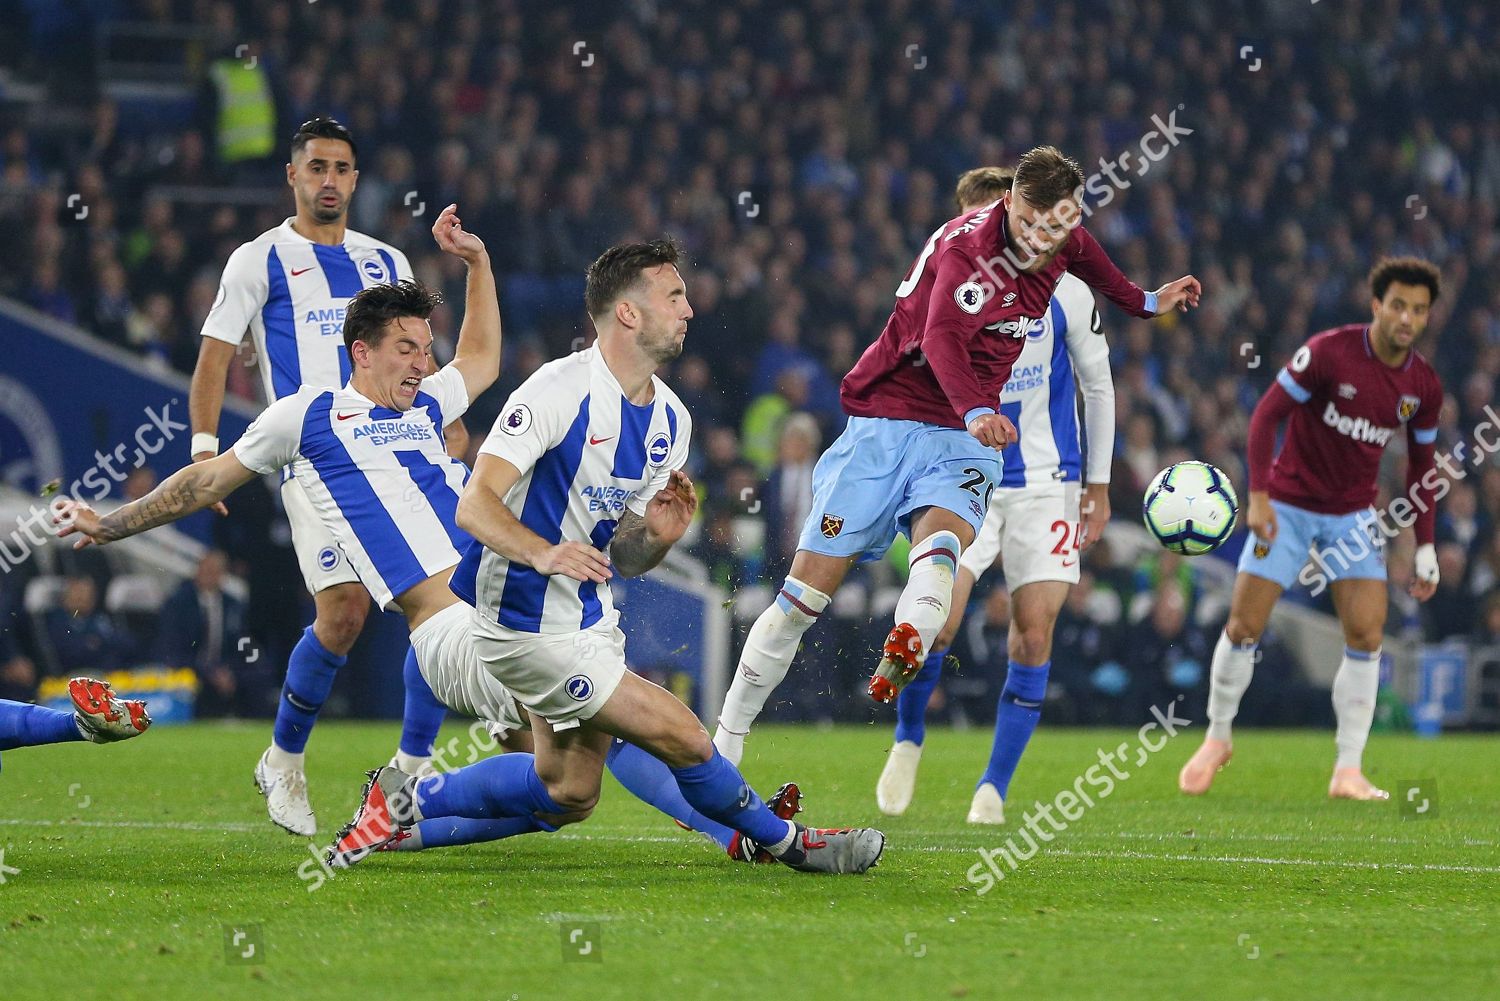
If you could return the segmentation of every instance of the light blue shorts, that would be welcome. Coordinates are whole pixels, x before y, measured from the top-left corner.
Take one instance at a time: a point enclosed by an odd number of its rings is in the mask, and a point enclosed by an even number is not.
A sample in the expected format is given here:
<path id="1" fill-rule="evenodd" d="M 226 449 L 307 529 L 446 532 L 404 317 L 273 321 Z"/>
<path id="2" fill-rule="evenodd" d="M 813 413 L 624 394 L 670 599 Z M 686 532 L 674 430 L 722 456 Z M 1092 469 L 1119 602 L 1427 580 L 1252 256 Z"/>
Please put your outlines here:
<path id="1" fill-rule="evenodd" d="M 1302 582 L 1309 585 L 1320 575 L 1330 582 L 1342 579 L 1386 579 L 1385 539 L 1375 520 L 1373 509 L 1337 515 L 1312 512 L 1272 499 L 1271 504 L 1277 518 L 1278 531 L 1275 540 L 1268 546 L 1253 535 L 1246 540 L 1237 569 L 1276 582 L 1284 589 L 1290 588 L 1306 565 L 1310 577 Z"/>
<path id="2" fill-rule="evenodd" d="M 813 473 L 814 500 L 797 548 L 829 556 L 880 558 L 900 533 L 910 537 L 912 513 L 934 505 L 967 519 L 977 535 L 984 519 L 992 489 L 1000 482 L 1002 469 L 999 453 L 980 444 L 969 432 L 915 421 L 851 416 L 844 431 L 820 458 Z"/>

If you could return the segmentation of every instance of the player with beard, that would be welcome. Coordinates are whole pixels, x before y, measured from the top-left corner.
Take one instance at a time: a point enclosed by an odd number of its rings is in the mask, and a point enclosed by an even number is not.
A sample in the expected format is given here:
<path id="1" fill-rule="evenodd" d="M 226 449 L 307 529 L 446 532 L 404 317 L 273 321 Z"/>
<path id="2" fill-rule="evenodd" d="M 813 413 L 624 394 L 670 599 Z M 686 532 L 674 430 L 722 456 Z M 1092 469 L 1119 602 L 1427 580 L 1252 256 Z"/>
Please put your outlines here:
<path id="1" fill-rule="evenodd" d="M 248 329 L 258 358 L 268 405 L 298 392 L 302 386 L 343 387 L 351 377 L 351 361 L 342 337 L 344 315 L 351 298 L 366 288 L 412 278 L 410 264 L 398 249 L 345 227 L 358 176 L 356 143 L 347 128 L 331 118 L 317 118 L 303 124 L 292 137 L 286 180 L 295 195 L 296 215 L 235 250 L 226 265 L 216 301 L 203 326 L 201 350 L 190 387 L 191 455 L 196 463 L 218 455 L 217 429 L 229 366 Z M 270 820 L 293 834 L 311 836 L 317 829 L 305 778 L 305 746 L 335 677 L 363 628 L 371 601 L 346 554 L 317 516 L 297 479 L 284 475 L 280 491 L 302 575 L 316 606 L 315 619 L 292 650 L 270 745 L 254 768 L 255 784 L 265 797 Z M 404 671 L 407 699 L 399 750 L 392 763 L 412 773 L 422 768 L 429 756 L 445 711 L 424 685 L 413 656 L 408 650 Z M 467 438 L 460 420 L 444 429 L 449 455 L 462 456 Z"/>

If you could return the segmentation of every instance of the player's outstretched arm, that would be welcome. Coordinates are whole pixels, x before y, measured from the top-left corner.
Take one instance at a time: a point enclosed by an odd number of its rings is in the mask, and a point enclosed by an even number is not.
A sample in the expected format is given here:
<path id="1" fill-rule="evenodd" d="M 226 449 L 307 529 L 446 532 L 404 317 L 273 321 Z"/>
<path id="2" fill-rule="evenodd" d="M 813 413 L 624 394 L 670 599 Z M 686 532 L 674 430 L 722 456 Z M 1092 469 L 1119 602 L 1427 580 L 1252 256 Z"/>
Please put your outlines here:
<path id="1" fill-rule="evenodd" d="M 122 506 L 109 514 L 101 516 L 86 503 L 70 500 L 59 503 L 54 510 L 54 523 L 60 526 L 59 537 L 78 536 L 73 548 L 80 549 L 92 544 L 102 545 L 176 521 L 220 501 L 235 489 L 252 479 L 256 474 L 241 464 L 232 449 L 226 453 L 180 469 L 145 497 Z"/>
<path id="2" fill-rule="evenodd" d="M 644 517 L 628 510 L 623 515 L 610 547 L 615 570 L 623 576 L 632 577 L 646 573 L 661 561 L 690 525 L 697 507 L 697 496 L 690 477 L 679 469 L 671 472 L 668 484 L 649 501 Z"/>
<path id="3" fill-rule="evenodd" d="M 530 566 L 544 575 L 563 575 L 579 581 L 605 582 L 610 576 L 609 556 L 587 543 L 564 540 L 554 546 L 522 524 L 504 503 L 504 497 L 521 477 L 521 471 L 512 463 L 495 455 L 481 453 L 457 506 L 455 519 L 458 525 L 488 549 L 513 562 Z"/>
<path id="4" fill-rule="evenodd" d="M 433 227 L 433 235 L 440 249 L 464 260 L 468 268 L 464 317 L 452 365 L 462 374 L 469 399 L 474 400 L 499 377 L 502 335 L 496 284 L 487 251 L 482 240 L 462 228 L 455 204 L 450 204 L 440 214 Z"/>
<path id="5" fill-rule="evenodd" d="M 200 462 L 217 455 L 217 431 L 225 395 L 229 368 L 237 351 L 236 346 L 212 337 L 204 337 L 201 341 L 199 354 L 191 379 L 189 399 L 190 423 L 193 435 L 192 462 Z M 228 516 L 227 507 L 219 502 L 214 508 L 219 515 Z M 213 448 L 200 447 L 200 443 L 215 444 Z"/>
<path id="6" fill-rule="evenodd" d="M 1161 315 L 1176 309 L 1184 311 L 1199 304 L 1201 293 L 1201 284 L 1195 276 L 1188 275 L 1162 286 L 1156 293 L 1156 314 Z"/>

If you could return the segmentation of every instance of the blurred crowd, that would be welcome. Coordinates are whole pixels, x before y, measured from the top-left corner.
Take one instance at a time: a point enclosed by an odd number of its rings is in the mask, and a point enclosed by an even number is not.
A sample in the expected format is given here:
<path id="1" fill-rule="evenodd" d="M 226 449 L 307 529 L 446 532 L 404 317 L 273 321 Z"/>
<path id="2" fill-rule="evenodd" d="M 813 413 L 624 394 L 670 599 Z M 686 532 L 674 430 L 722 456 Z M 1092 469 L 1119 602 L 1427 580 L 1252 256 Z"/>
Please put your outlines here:
<path id="1" fill-rule="evenodd" d="M 73 95 L 68 116 L 0 119 L 0 292 L 185 373 L 229 251 L 291 214 L 282 168 L 286 140 L 299 122 L 326 113 L 348 124 L 361 147 L 351 226 L 401 247 L 453 306 L 433 317 L 439 337 L 450 341 L 460 319 L 462 266 L 436 253 L 426 230 L 442 205 L 458 202 L 467 227 L 487 240 L 500 279 L 507 345 L 503 379 L 469 414 L 476 446 L 511 390 L 541 363 L 592 340 L 581 299 L 583 269 L 610 242 L 671 232 L 689 249 L 688 292 L 695 310 L 684 354 L 667 376 L 696 417 L 694 472 L 706 500 L 696 550 L 726 586 L 780 578 L 808 503 L 811 463 L 841 428 L 837 383 L 887 319 L 894 290 L 932 229 L 954 213 L 952 184 L 965 168 L 1011 163 L 1030 146 L 1051 142 L 1109 181 L 1090 188 L 1088 225 L 1128 275 L 1148 289 L 1188 272 L 1204 282 L 1202 308 L 1145 322 L 1104 307 L 1118 397 L 1112 507 L 1130 518 L 1150 477 L 1174 459 L 1198 457 L 1226 469 L 1243 491 L 1245 426 L 1256 399 L 1297 345 L 1314 331 L 1369 317 L 1366 271 L 1381 254 L 1419 254 L 1442 267 L 1444 288 L 1422 347 L 1449 389 L 1438 447 L 1449 452 L 1491 414 L 1500 370 L 1500 44 L 1500 9 L 1477 0 L 1308 5 L 1305 0 L 981 2 L 977 0 L 763 0 L 542 4 L 375 0 L 315 4 L 142 0 L 72 5 L 13 0 L 0 6 L 19 26 L 0 66 Z M 1438 521 L 1443 588 L 1423 607 L 1409 600 L 1410 538 L 1391 550 L 1393 632 L 1428 639 L 1500 639 L 1500 469 L 1477 464 L 1452 488 Z M 1069 612 L 1110 631 L 1101 641 L 1073 624 L 1088 685 L 1126 690 L 1133 668 L 1107 651 L 1156 649 L 1119 631 L 1202 631 L 1183 646 L 1201 666 L 1220 622 L 1199 622 L 1193 568 L 1111 564 L 1096 556 L 1092 586 L 1079 588 Z M 95 59 L 74 59 L 63 82 L 48 46 L 71 17 L 189 30 L 181 54 L 194 98 L 175 114 L 104 96 Z M 238 146 L 224 133 L 225 61 L 253 68 L 274 106 L 274 150 Z M 1178 141 L 1155 163 L 1140 156 L 1142 137 L 1170 120 Z M 253 398 L 260 381 L 237 365 L 231 388 Z M 1386 490 L 1399 490 L 1400 438 L 1387 459 Z"/>

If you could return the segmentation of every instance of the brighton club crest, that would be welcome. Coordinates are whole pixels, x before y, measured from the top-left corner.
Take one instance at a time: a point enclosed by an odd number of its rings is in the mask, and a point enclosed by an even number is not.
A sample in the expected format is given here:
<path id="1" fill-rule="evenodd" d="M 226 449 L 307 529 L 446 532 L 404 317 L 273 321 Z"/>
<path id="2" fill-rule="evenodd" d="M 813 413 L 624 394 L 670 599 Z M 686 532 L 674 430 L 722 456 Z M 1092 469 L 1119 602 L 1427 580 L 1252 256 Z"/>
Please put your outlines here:
<path id="1" fill-rule="evenodd" d="M 831 539 L 837 537 L 842 530 L 844 523 L 844 519 L 838 516 L 823 514 L 821 522 L 821 533 L 827 538 Z"/>

